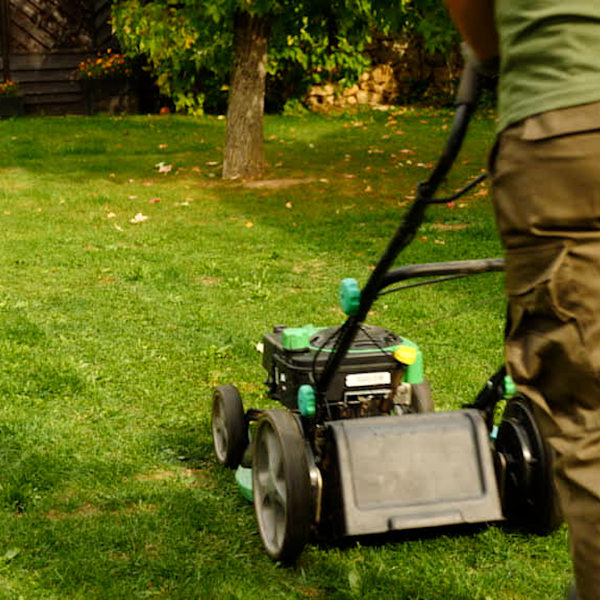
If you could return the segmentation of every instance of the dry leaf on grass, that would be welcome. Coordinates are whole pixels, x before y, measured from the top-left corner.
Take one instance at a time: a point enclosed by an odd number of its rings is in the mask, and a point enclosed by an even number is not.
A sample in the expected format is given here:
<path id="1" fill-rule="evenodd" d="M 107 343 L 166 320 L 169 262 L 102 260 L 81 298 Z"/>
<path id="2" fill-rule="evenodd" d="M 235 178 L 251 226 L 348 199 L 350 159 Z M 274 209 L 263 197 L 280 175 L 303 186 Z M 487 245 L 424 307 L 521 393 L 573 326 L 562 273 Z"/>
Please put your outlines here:
<path id="1" fill-rule="evenodd" d="M 137 213 L 129 222 L 133 224 L 141 223 L 144 222 L 149 219 L 149 217 L 141 213 Z"/>

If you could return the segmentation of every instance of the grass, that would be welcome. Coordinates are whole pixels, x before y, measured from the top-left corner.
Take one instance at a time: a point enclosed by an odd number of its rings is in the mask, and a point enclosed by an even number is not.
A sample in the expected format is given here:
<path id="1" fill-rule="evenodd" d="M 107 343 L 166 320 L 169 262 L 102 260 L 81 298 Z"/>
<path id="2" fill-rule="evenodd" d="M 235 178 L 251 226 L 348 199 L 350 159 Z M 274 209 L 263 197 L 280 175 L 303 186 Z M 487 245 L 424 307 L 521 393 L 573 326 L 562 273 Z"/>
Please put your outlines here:
<path id="1" fill-rule="evenodd" d="M 271 117 L 265 124 L 269 179 L 311 179 L 295 186 L 253 187 L 218 180 L 225 123 L 215 117 L 27 118 L 0 122 L 0 395 L 0 598 L 374 598 L 517 600 L 560 598 L 571 576 L 565 528 L 544 539 L 497 527 L 354 541 L 338 546 L 309 546 L 294 569 L 271 564 L 261 546 L 251 506 L 239 496 L 231 473 L 220 468 L 213 457 L 210 424 L 211 389 L 219 383 L 236 383 L 248 406 L 268 406 L 256 342 L 275 324 L 328 326 L 343 320 L 336 301 L 338 281 L 349 275 L 364 283 L 412 195 L 440 151 L 451 115 L 443 111 L 400 109 L 390 113 L 368 112 L 345 116 Z M 501 275 L 494 274 L 386 296 L 375 308 L 370 321 L 411 337 L 422 347 L 438 408 L 451 409 L 470 399 L 500 363 L 504 306 Z M 400 260 L 407 263 L 501 255 L 485 188 L 448 207 L 432 208 L 419 235 Z M 450 190 L 480 172 L 494 133 L 491 118 L 475 120 L 466 147 L 448 184 Z"/>

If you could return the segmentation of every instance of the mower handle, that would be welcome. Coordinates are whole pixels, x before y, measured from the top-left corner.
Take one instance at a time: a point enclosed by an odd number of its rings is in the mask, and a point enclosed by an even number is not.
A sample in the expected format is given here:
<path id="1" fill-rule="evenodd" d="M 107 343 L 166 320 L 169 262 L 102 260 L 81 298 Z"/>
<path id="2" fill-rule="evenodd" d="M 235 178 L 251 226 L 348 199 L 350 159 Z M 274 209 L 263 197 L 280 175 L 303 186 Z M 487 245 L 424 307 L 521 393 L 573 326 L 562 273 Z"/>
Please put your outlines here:
<path id="1" fill-rule="evenodd" d="M 480 85 L 480 73 L 478 67 L 478 62 L 471 51 L 465 58 L 465 62 L 457 90 L 455 102 L 455 106 L 466 105 L 476 108 Z"/>
<path id="2" fill-rule="evenodd" d="M 473 275 L 491 272 L 504 272 L 505 262 L 503 258 L 491 258 L 489 259 L 481 259 L 419 264 L 403 266 L 390 271 L 385 275 L 380 289 L 382 290 L 391 285 L 410 279 L 422 277 L 443 277 L 456 275 L 461 276 Z"/>

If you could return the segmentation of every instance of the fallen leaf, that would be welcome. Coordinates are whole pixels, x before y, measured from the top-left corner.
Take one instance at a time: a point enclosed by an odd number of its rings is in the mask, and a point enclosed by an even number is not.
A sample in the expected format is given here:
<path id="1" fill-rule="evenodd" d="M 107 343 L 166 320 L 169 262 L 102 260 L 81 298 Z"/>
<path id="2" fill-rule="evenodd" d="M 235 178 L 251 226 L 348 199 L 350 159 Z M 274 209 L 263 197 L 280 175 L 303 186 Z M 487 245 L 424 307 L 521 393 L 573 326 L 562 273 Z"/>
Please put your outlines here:
<path id="1" fill-rule="evenodd" d="M 129 222 L 135 224 L 143 222 L 149 219 L 149 217 L 141 213 L 137 213 Z"/>
<path id="2" fill-rule="evenodd" d="M 205 163 L 208 166 L 216 166 L 220 163 L 217 161 L 210 161 Z"/>
<path id="3" fill-rule="evenodd" d="M 123 232 L 123 229 L 116 223 L 113 224 L 116 230 L 120 232 Z"/>
<path id="4" fill-rule="evenodd" d="M 435 239 L 434 242 L 435 244 L 440 245 L 445 245 L 446 243 L 446 242 L 441 240 Z"/>
<path id="5" fill-rule="evenodd" d="M 115 218 L 117 216 L 116 213 L 112 212 L 110 212 L 107 214 L 107 218 L 110 219 Z"/>
<path id="6" fill-rule="evenodd" d="M 291 209 L 293 205 L 292 204 L 291 202 L 287 202 L 285 205 L 286 208 Z"/>
<path id="7" fill-rule="evenodd" d="M 145 186 L 149 186 L 153 185 L 153 181 L 151 180 L 147 180 L 149 181 L 144 181 L 143 184 Z"/>
<path id="8" fill-rule="evenodd" d="M 454 202 L 456 201 L 453 201 L 446 203 L 446 206 L 451 209 L 455 208 L 456 203 Z"/>
<path id="9" fill-rule="evenodd" d="M 109 178 L 114 178 L 117 176 L 113 173 L 111 173 L 110 175 L 109 173 Z"/>
<path id="10" fill-rule="evenodd" d="M 156 203 L 161 202 L 161 198 L 160 198 L 156 197 L 158 198 L 153 198 L 149 200 L 149 203 Z"/>
<path id="11" fill-rule="evenodd" d="M 159 149 L 166 149 L 168 146 L 168 144 L 162 143 L 164 144 L 159 144 Z"/>
<path id="12" fill-rule="evenodd" d="M 248 222 L 244 225 L 248 228 L 251 228 L 255 225 L 251 222 Z"/>
<path id="13" fill-rule="evenodd" d="M 139 197 L 136 195 L 130 195 L 129 194 L 128 199 L 133 200 L 135 200 Z"/>
<path id="14" fill-rule="evenodd" d="M 154 166 L 157 168 L 159 173 L 164 173 L 164 174 L 168 173 L 172 170 L 173 166 L 172 165 L 168 165 L 163 162 L 160 162 Z"/>

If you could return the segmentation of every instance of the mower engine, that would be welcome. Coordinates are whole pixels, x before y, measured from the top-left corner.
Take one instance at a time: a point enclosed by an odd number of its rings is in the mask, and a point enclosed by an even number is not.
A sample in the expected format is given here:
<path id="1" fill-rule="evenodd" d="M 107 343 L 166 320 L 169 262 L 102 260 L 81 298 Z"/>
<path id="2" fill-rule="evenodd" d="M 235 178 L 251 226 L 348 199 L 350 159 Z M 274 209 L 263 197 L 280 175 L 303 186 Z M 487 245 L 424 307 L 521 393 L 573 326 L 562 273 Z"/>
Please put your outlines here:
<path id="1" fill-rule="evenodd" d="M 351 347 L 330 386 L 322 408 L 328 420 L 352 419 L 377 416 L 393 413 L 400 414 L 417 411 L 412 386 L 417 386 L 422 398 L 424 385 L 421 353 L 415 344 L 384 328 L 367 325 L 363 325 L 356 336 Z M 268 374 L 266 383 L 269 396 L 292 410 L 299 409 L 302 414 L 309 417 L 312 410 L 303 395 L 306 386 L 314 385 L 322 372 L 329 355 L 333 350 L 341 327 L 332 327 L 320 329 L 308 325 L 301 328 L 291 328 L 276 325 L 273 332 L 265 335 L 263 341 L 263 365 Z"/>

